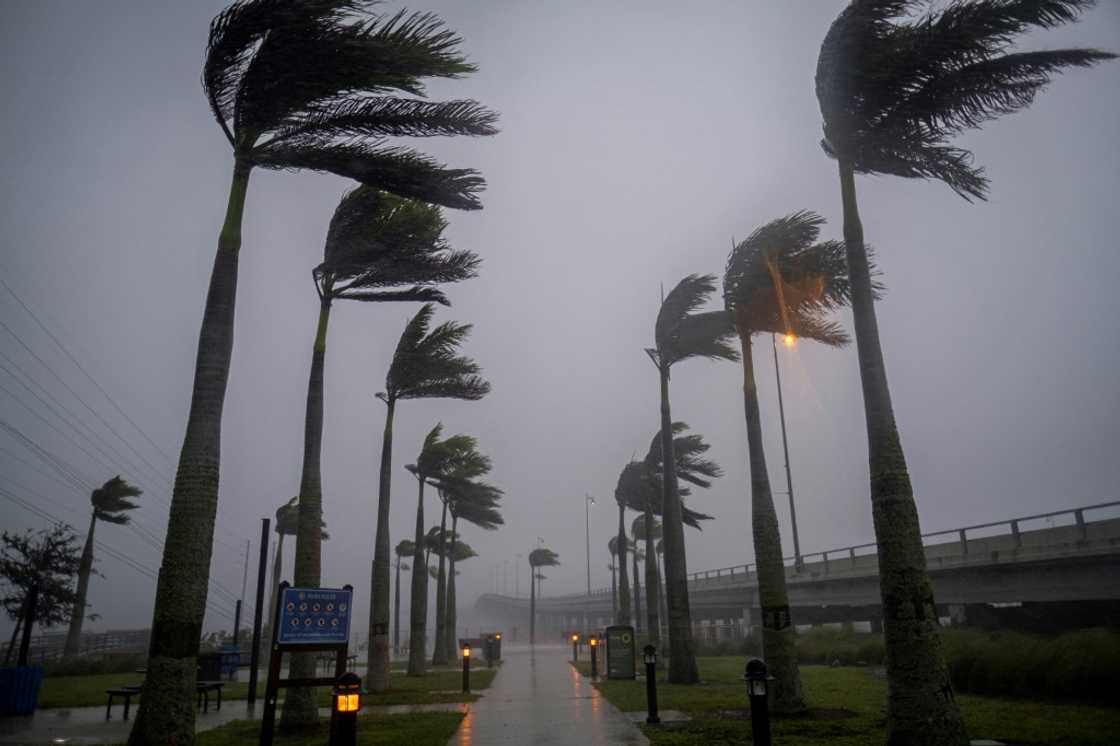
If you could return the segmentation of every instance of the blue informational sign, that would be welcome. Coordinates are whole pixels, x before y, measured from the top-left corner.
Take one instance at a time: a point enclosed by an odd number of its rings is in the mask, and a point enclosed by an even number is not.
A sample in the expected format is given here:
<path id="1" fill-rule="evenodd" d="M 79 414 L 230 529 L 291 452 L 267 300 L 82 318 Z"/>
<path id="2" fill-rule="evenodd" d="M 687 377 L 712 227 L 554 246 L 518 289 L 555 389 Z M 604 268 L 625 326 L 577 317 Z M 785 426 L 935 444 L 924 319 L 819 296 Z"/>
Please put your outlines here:
<path id="1" fill-rule="evenodd" d="M 313 644 L 317 645 L 346 644 L 349 636 L 349 622 L 352 603 L 352 591 L 347 589 L 334 589 L 289 587 L 284 589 L 280 602 L 280 618 L 278 629 L 277 642 L 285 645 Z"/>

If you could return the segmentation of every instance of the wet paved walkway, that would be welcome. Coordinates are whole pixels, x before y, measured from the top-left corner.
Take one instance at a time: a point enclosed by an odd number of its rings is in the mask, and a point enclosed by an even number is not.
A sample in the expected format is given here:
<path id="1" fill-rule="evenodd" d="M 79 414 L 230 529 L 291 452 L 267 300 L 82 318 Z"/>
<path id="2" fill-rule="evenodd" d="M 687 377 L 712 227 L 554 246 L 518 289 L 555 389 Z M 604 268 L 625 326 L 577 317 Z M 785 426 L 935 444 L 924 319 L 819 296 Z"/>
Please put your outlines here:
<path id="1" fill-rule="evenodd" d="M 598 693 L 589 680 L 579 675 L 567 662 L 569 650 L 566 646 L 539 646 L 534 649 L 511 647 L 504 651 L 504 661 L 491 687 L 483 692 L 483 698 L 471 706 L 458 731 L 449 742 L 449 746 L 489 746 L 499 744 L 532 744 L 536 746 L 648 745 L 648 740 L 630 720 Z"/>

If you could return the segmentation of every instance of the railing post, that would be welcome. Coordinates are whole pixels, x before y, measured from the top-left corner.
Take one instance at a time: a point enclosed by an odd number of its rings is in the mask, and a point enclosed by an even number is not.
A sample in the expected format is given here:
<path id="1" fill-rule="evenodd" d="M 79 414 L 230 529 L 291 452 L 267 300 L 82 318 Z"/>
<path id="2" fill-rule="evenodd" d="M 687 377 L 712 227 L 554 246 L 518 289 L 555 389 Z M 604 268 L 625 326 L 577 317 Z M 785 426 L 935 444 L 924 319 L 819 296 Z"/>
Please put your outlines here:
<path id="1" fill-rule="evenodd" d="M 827 575 L 829 574 L 829 553 L 830 552 L 826 551 L 822 553 L 823 558 L 824 570 L 824 574 Z"/>
<path id="2" fill-rule="evenodd" d="M 1013 519 L 1010 523 L 1013 540 L 1014 545 L 1016 549 L 1020 548 L 1022 543 L 1018 521 Z"/>
<path id="3" fill-rule="evenodd" d="M 851 562 L 853 569 L 856 565 L 856 557 L 855 548 L 853 547 L 848 549 Z"/>
<path id="4" fill-rule="evenodd" d="M 959 532 L 961 551 L 963 556 L 968 556 L 968 550 L 966 533 L 966 529 L 961 528 Z"/>
<path id="5" fill-rule="evenodd" d="M 1076 509 L 1074 512 L 1080 542 L 1087 542 L 1087 528 L 1084 520 L 1083 509 Z"/>

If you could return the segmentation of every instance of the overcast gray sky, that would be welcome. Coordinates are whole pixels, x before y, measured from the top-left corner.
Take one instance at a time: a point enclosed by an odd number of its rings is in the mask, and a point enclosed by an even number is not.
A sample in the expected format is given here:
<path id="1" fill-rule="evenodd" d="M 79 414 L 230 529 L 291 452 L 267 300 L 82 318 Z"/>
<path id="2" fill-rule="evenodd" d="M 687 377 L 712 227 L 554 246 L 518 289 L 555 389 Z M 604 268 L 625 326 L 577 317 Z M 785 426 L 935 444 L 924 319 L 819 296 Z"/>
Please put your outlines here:
<path id="1" fill-rule="evenodd" d="M 404 402 L 397 415 L 392 521 L 393 543 L 411 535 L 415 485 L 403 468 L 432 424 L 475 435 L 495 462 L 494 481 L 506 489 L 502 531 L 462 531 L 481 556 L 461 565 L 459 600 L 466 609 L 504 573 L 512 592 L 515 559 L 542 539 L 562 557 L 544 585 L 545 594 L 579 590 L 585 583 L 583 494 L 592 493 L 593 584 L 608 585 L 606 543 L 617 521 L 612 496 L 619 469 L 646 448 L 658 424 L 658 377 L 641 349 L 650 345 L 660 292 L 688 273 L 721 273 L 732 239 L 795 209 L 815 209 L 827 218 L 826 237 L 841 236 L 836 165 L 822 154 L 813 79 L 819 43 L 842 0 L 706 2 L 430 2 L 408 6 L 438 12 L 460 33 L 479 73 L 466 80 L 432 84 L 432 97 L 474 97 L 501 113 L 501 135 L 486 139 L 425 140 L 418 145 L 453 166 L 478 168 L 488 181 L 483 212 L 450 214 L 449 239 L 485 257 L 481 278 L 446 289 L 455 305 L 437 316 L 476 324 L 466 350 L 483 365 L 494 392 L 480 403 Z M 229 147 L 211 117 L 199 81 L 208 22 L 223 2 L 5 0 L 0 39 L 0 222 L 4 226 L 0 274 L 163 452 L 125 421 L 1 287 L 0 319 L 130 444 L 126 447 L 8 332 L 0 328 L 0 351 L 88 425 L 104 456 L 0 370 L 0 417 L 96 484 L 119 472 L 147 489 L 136 518 L 161 537 L 189 401 L 197 334 L 232 164 Z M 864 224 L 890 290 L 877 308 L 894 401 L 926 531 L 1117 499 L 1120 343 L 1116 206 L 1120 183 L 1120 65 L 1065 74 L 1027 111 L 962 138 L 993 178 L 991 202 L 971 206 L 940 184 L 885 178 L 858 179 Z M 240 590 L 245 539 L 259 535 L 259 520 L 299 490 L 305 391 L 318 302 L 311 280 L 332 211 L 349 183 L 333 176 L 254 172 L 245 219 L 234 355 L 224 421 L 219 523 L 211 576 L 236 596 Z M 339 303 L 333 315 L 328 347 L 323 465 L 324 508 L 331 535 L 323 555 L 324 585 L 355 584 L 359 620 L 368 602 L 383 406 L 376 400 L 397 336 L 416 305 Z M 855 351 L 817 349 L 808 343 L 780 352 L 803 550 L 812 551 L 872 540 L 863 419 Z M 689 568 L 695 570 L 752 562 L 740 370 L 736 364 L 689 361 L 673 370 L 673 413 L 706 437 L 727 476 L 693 502 L 717 518 L 687 536 Z M 0 431 L 0 486 L 86 531 L 89 497 L 61 482 L 11 435 Z M 147 575 L 101 553 L 90 596 L 100 629 L 148 626 L 155 585 Z M 1106 0 L 1080 24 L 1031 39 L 1033 45 L 1120 48 L 1120 3 Z M 772 478 L 780 485 L 782 458 L 768 340 L 759 340 L 762 411 Z M 101 524 L 97 537 L 154 573 L 160 553 L 129 529 Z M 0 524 L 8 531 L 47 523 L 6 498 L 0 501 Z M 792 551 L 783 496 L 777 495 L 786 551 Z M 210 600 L 230 612 L 233 604 L 217 589 Z M 207 628 L 231 626 L 212 611 Z"/>

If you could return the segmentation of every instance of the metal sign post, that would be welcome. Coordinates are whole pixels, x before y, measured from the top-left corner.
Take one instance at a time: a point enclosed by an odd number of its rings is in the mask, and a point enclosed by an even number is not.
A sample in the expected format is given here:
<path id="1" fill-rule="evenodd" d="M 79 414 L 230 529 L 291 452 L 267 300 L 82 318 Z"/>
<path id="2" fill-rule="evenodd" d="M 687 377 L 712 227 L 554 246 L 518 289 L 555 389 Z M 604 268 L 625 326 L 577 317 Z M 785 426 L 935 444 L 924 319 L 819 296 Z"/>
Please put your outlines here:
<path id="1" fill-rule="evenodd" d="M 279 688 L 309 687 L 334 685 L 345 671 L 347 657 L 352 597 L 352 586 L 346 585 L 342 589 L 304 588 L 291 587 L 286 581 L 281 583 L 278 601 L 273 617 L 268 676 L 266 685 L 265 702 L 259 742 L 260 746 L 272 746 L 278 693 Z M 336 653 L 335 676 L 324 678 L 280 678 L 283 653 L 329 651 Z"/>

